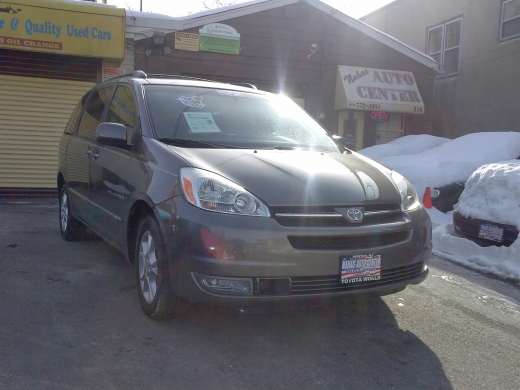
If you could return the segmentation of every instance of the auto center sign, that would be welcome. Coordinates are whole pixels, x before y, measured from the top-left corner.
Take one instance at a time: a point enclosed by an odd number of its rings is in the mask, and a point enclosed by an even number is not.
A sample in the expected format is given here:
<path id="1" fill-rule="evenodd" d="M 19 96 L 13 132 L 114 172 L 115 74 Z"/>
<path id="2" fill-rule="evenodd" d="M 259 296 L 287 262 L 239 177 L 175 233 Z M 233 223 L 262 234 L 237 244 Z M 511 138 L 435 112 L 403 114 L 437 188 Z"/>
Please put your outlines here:
<path id="1" fill-rule="evenodd" d="M 419 91 L 412 72 L 355 67 L 339 65 L 336 90 L 336 109 L 394 112 L 405 113 L 424 114 L 424 104 Z"/>

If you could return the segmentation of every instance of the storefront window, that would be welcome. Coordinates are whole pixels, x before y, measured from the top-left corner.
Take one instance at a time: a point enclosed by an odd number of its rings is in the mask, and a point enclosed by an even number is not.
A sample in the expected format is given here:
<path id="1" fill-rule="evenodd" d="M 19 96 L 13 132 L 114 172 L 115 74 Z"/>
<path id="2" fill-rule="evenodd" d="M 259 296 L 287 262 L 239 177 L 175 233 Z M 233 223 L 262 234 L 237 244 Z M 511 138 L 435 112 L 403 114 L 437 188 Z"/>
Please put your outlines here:
<path id="1" fill-rule="evenodd" d="M 403 114 L 397 113 L 389 113 L 389 121 L 377 123 L 376 132 L 376 145 L 383 144 L 387 143 L 398 138 L 402 137 L 404 132 L 403 121 Z"/>

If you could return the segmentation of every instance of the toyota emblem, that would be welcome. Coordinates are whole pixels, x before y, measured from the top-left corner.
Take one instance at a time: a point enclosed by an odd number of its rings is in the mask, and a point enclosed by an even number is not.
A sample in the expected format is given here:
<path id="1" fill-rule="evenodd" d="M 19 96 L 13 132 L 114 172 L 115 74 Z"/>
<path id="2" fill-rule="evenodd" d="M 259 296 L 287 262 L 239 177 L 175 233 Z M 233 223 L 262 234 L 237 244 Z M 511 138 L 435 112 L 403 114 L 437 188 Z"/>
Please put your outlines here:
<path id="1" fill-rule="evenodd" d="M 350 208 L 352 209 L 348 209 L 346 215 L 349 220 L 353 222 L 361 222 L 363 219 L 363 214 L 361 210 L 356 208 Z"/>

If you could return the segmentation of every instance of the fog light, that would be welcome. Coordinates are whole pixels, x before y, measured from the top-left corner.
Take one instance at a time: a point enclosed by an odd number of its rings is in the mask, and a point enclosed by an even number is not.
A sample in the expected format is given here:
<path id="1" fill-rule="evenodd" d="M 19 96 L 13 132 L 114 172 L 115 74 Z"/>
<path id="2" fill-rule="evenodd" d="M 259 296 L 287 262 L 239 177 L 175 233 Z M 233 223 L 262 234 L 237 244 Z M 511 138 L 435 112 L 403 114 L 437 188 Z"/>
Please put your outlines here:
<path id="1" fill-rule="evenodd" d="M 207 291 L 215 293 L 223 294 L 252 295 L 252 279 L 230 278 L 210 276 L 199 274 L 194 274 L 195 278 L 198 282 L 201 287 Z"/>

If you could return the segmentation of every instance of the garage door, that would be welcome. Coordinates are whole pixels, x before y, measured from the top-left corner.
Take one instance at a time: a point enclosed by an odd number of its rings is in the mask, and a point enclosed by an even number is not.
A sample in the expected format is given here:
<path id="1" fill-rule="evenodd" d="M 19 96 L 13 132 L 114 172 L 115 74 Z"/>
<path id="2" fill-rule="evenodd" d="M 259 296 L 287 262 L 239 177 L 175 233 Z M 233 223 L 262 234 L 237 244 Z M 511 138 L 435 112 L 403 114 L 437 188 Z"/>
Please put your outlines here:
<path id="1" fill-rule="evenodd" d="M 0 75 L 0 188 L 56 188 L 57 156 L 59 141 L 70 115 L 79 99 L 96 84 L 88 82 L 51 79 L 43 78 Z"/>

